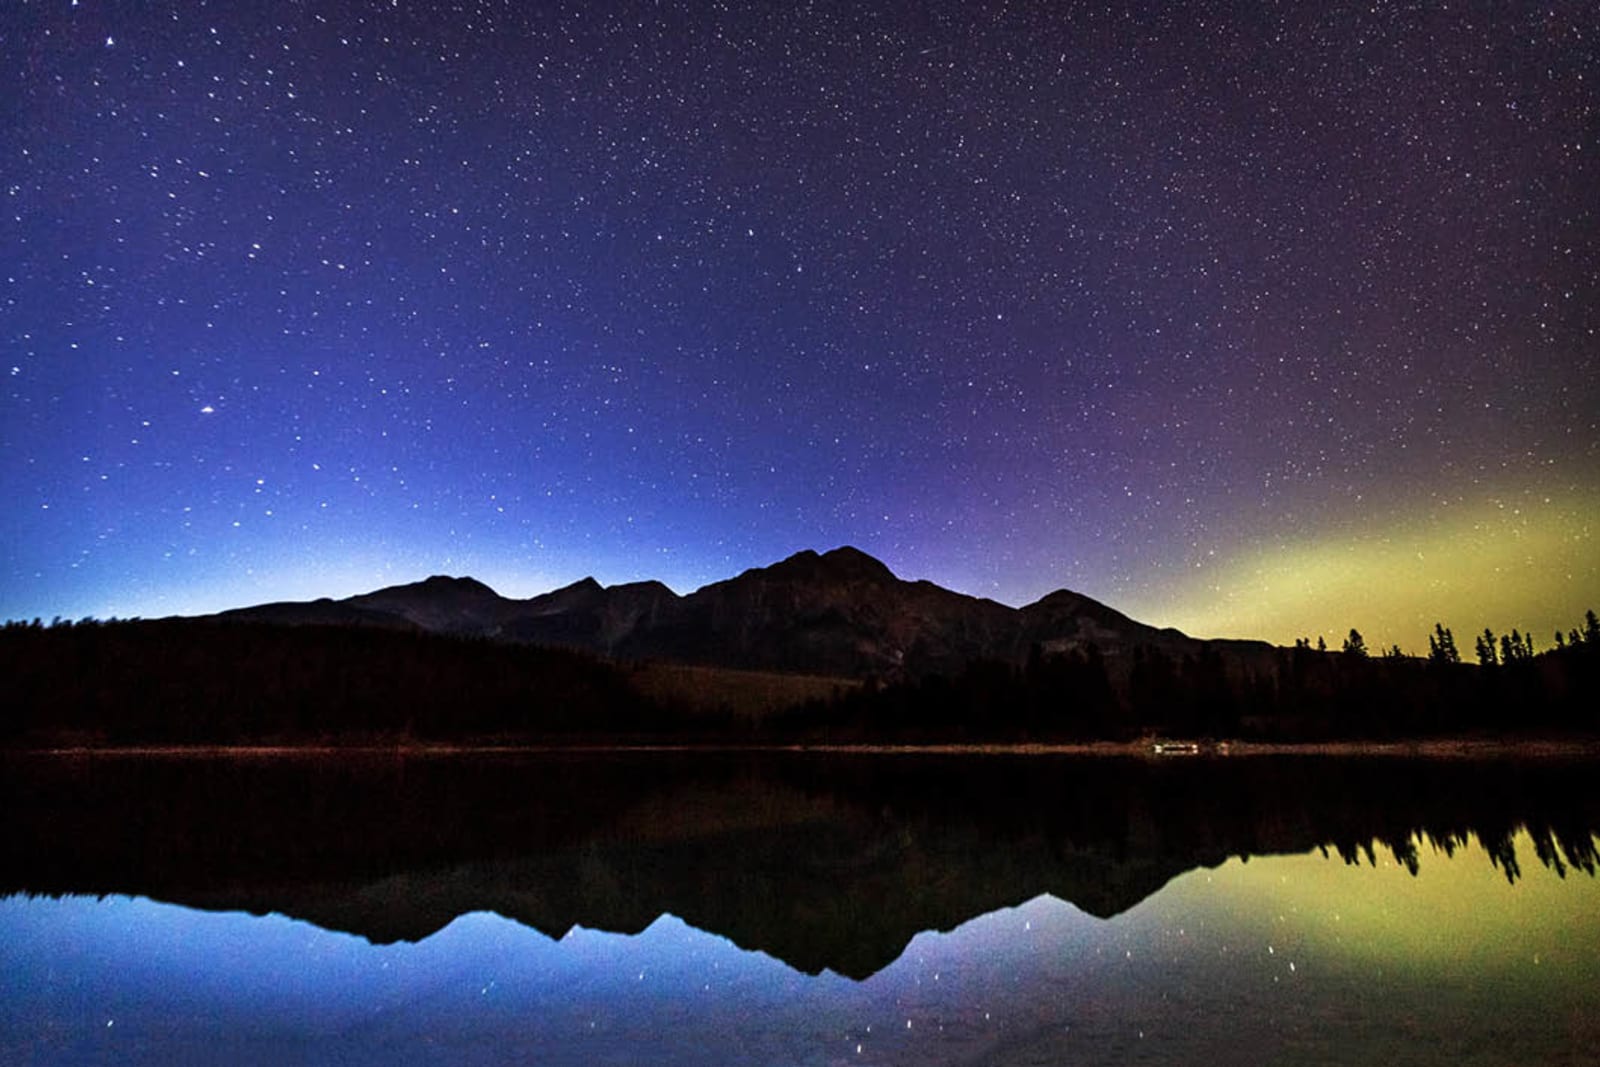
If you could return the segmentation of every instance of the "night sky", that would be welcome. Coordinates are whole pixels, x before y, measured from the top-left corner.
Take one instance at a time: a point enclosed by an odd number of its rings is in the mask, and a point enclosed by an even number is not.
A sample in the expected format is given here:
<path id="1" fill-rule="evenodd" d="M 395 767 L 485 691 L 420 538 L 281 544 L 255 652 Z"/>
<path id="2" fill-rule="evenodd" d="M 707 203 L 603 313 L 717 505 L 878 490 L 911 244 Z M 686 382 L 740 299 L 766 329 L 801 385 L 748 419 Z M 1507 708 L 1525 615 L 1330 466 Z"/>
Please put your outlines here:
<path id="1" fill-rule="evenodd" d="M 908 576 L 1018 605 L 1066 585 L 1156 624 L 1276 640 L 1361 628 L 1369 641 L 1423 652 L 1430 625 L 1532 629 L 1542 646 L 1600 600 L 1600 4 L 1458 5 L 935 3 L 184 3 L 6 0 L 0 12 L 0 617 L 154 615 L 361 591 L 434 573 L 470 574 L 521 597 L 591 574 L 608 583 L 657 576 L 681 592 L 804 549 L 854 544 Z"/>

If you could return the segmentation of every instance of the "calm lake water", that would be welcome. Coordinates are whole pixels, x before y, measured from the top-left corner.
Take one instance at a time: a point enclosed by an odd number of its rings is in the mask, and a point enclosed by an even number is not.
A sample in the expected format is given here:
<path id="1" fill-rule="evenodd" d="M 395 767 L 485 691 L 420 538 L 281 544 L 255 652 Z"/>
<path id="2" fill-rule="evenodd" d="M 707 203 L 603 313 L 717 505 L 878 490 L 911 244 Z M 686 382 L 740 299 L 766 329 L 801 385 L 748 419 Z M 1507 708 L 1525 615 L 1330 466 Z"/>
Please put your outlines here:
<path id="1" fill-rule="evenodd" d="M 8 1063 L 1163 1063 L 1592 1063 L 1600 1040 L 1600 910 L 1593 764 L 1308 759 L 1185 760 L 661 755 L 598 757 L 6 760 L 0 797 L 0 1061 Z"/>

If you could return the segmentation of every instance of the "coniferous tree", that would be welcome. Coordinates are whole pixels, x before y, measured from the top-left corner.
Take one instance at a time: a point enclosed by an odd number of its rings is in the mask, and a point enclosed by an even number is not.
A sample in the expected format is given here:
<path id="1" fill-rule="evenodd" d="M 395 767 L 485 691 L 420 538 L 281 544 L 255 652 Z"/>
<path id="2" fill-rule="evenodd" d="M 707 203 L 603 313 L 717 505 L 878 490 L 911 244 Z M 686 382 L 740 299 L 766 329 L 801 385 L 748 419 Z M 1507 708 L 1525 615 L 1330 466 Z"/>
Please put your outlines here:
<path id="1" fill-rule="evenodd" d="M 1503 664 L 1508 665 L 1517 662 L 1529 661 L 1533 658 L 1534 652 L 1531 636 L 1526 637 L 1514 628 L 1510 635 L 1503 635 L 1500 639 L 1500 659 Z"/>
<path id="2" fill-rule="evenodd" d="M 1368 651 L 1363 638 L 1357 629 L 1352 628 L 1342 646 L 1342 650 L 1345 654 L 1354 658 L 1364 659 L 1368 657 Z"/>
<path id="3" fill-rule="evenodd" d="M 1460 657 L 1455 644 L 1452 631 L 1436 621 L 1434 634 L 1429 636 L 1429 662 L 1441 665 L 1452 665 L 1460 662 Z"/>

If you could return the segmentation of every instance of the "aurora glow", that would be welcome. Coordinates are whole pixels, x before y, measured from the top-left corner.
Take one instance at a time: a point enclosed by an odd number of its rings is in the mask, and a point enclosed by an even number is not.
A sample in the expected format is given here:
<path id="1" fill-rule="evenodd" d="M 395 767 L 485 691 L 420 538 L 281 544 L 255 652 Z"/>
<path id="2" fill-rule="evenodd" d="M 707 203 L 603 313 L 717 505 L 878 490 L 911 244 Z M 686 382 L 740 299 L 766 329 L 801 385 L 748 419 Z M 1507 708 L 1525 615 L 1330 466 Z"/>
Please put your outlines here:
<path id="1" fill-rule="evenodd" d="M 1414 513 L 1353 523 L 1346 529 L 1272 545 L 1244 545 L 1230 558 L 1187 581 L 1180 580 L 1160 599 L 1137 600 L 1128 606 L 1137 616 L 1160 618 L 1198 636 L 1252 635 L 1289 646 L 1296 638 L 1324 636 L 1334 648 L 1354 624 L 1373 649 L 1399 644 L 1409 654 L 1426 654 L 1425 638 L 1440 620 L 1457 633 L 1477 633 L 1486 625 L 1503 634 L 1515 628 L 1536 638 L 1539 649 L 1550 648 L 1556 628 L 1565 633 L 1578 625 L 1600 589 L 1600 493 L 1551 491 L 1485 496 Z"/>

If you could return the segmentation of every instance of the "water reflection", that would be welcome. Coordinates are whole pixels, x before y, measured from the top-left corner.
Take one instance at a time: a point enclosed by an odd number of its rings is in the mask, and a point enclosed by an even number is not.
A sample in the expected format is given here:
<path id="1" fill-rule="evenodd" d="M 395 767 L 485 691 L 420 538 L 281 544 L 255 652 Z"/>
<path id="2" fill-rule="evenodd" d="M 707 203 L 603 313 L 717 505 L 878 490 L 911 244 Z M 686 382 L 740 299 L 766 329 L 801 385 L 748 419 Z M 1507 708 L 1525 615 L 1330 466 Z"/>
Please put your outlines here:
<path id="1" fill-rule="evenodd" d="M 5 765 L 0 921 L 0 1062 L 236 1062 L 845 1063 L 1222 1061 L 1239 1062 L 1582 1062 L 1600 1032 L 1600 901 L 1591 766 L 1249 761 L 1178 766 L 1080 761 L 833 760 L 733 757 L 690 761 L 561 759 L 328 761 L 13 761 Z"/>
<path id="2" fill-rule="evenodd" d="M 378 945 L 281 917 L 207 912 L 124 897 L 9 898 L 0 903 L 1 1051 L 8 1062 L 400 1062 L 679 1063 L 1224 1062 L 1371 1062 L 1383 1055 L 1415 1062 L 1556 1062 L 1588 1052 L 1600 1034 L 1600 882 L 1568 881 L 1540 865 L 1510 885 L 1475 841 L 1426 857 L 1419 877 L 1388 857 L 1357 866 L 1321 854 L 1236 861 L 1187 873 L 1123 915 L 1104 921 L 1048 895 L 967 921 L 949 933 L 920 933 L 893 963 L 860 983 L 828 973 L 813 977 L 665 915 L 634 936 L 576 928 L 557 940 L 489 912 L 466 914 L 421 942 Z"/>

